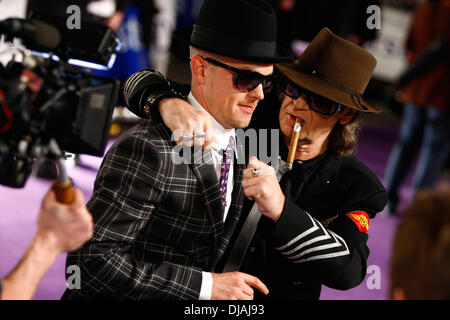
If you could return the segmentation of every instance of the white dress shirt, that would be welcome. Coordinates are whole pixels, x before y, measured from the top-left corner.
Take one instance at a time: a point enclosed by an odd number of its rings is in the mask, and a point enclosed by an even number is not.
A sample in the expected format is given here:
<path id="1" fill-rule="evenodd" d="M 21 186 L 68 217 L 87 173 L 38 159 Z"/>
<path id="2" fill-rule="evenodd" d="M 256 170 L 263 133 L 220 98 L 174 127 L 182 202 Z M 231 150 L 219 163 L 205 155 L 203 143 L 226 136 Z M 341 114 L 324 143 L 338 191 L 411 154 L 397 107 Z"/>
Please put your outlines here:
<path id="1" fill-rule="evenodd" d="M 235 129 L 226 129 L 215 120 L 198 102 L 194 97 L 191 92 L 188 96 L 189 103 L 195 108 L 208 114 L 211 122 L 214 135 L 219 143 L 211 145 L 213 161 L 218 180 L 220 183 L 221 173 L 221 168 L 223 160 L 222 150 L 225 151 L 229 143 L 230 135 L 236 140 L 235 135 Z M 213 282 L 211 273 L 207 272 L 202 272 L 202 282 L 199 300 L 211 300 L 212 284 Z M 229 174 L 227 183 L 226 204 L 223 216 L 223 221 L 225 222 L 230 206 L 232 197 L 233 185 L 234 180 L 233 175 L 233 160 L 230 165 Z M 237 153 L 235 151 L 235 157 L 237 157 Z M 216 213 L 221 215 L 221 212 Z"/>

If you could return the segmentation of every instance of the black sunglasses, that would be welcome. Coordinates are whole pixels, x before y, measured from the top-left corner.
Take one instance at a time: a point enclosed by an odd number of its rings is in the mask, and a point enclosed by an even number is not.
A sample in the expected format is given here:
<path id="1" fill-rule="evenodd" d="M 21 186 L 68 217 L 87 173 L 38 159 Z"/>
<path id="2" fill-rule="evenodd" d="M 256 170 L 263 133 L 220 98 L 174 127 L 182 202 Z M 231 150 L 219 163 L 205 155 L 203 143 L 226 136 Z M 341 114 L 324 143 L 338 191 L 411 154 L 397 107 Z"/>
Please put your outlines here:
<path id="1" fill-rule="evenodd" d="M 253 90 L 260 84 L 262 84 L 263 90 L 266 93 L 272 88 L 274 81 L 273 75 L 265 76 L 257 72 L 252 71 L 248 70 L 243 70 L 232 67 L 211 58 L 204 56 L 200 56 L 205 60 L 215 65 L 229 70 L 234 73 L 233 78 L 233 82 L 235 87 L 239 90 L 243 92 L 248 92 Z"/>
<path id="2" fill-rule="evenodd" d="M 311 109 L 320 114 L 328 116 L 334 115 L 336 113 L 345 109 L 345 106 L 316 94 L 313 93 L 295 84 L 287 78 L 283 77 L 279 82 L 279 87 L 285 94 L 294 99 L 297 99 L 303 95 L 301 94 L 305 94 L 307 102 Z"/>

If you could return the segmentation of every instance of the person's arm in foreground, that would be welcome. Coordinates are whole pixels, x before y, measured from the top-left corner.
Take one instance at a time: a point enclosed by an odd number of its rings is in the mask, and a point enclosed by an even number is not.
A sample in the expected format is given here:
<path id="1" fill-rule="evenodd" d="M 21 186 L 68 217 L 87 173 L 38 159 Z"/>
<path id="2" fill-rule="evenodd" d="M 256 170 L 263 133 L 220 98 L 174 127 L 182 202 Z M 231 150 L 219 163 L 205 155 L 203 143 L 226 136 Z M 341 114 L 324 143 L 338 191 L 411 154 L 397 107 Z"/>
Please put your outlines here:
<path id="1" fill-rule="evenodd" d="M 84 198 L 80 189 L 74 189 L 75 199 L 71 205 L 60 204 L 56 200 L 54 192 L 50 190 L 44 197 L 37 222 L 38 227 L 23 257 L 11 273 L 3 279 L 2 286 L 1 299 L 6 300 L 19 300 L 32 299 L 40 281 L 48 269 L 53 263 L 58 255 L 63 252 L 75 250 L 92 237 L 93 229 L 93 223 L 91 214 L 88 211 L 84 203 Z"/>

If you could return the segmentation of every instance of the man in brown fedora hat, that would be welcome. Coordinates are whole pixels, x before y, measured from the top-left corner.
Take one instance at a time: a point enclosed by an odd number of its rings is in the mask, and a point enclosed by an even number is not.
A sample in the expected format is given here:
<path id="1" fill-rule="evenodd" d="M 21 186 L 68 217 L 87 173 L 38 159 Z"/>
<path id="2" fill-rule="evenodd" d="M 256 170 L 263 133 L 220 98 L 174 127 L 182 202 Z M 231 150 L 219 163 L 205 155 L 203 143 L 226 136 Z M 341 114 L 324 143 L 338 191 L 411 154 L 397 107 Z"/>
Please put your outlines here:
<path id="1" fill-rule="evenodd" d="M 214 147 L 206 151 L 186 147 L 180 151 L 188 162 L 175 163 L 173 156 L 174 143 L 169 129 L 160 120 L 143 121 L 123 135 L 108 151 L 96 178 L 93 196 L 87 204 L 94 217 L 95 225 L 93 239 L 79 250 L 68 255 L 67 265 L 78 265 L 81 270 L 81 290 L 66 290 L 63 299 L 93 299 L 102 298 L 125 299 L 253 299 L 253 287 L 267 295 L 268 289 L 258 278 L 241 272 L 211 273 L 224 253 L 240 217 L 244 197 L 242 183 L 244 165 L 236 163 L 238 143 L 235 139 L 235 128 L 246 127 L 256 106 L 273 83 L 273 63 L 290 59 L 291 55 L 276 46 L 276 17 L 272 8 L 263 0 L 205 0 L 197 21 L 190 34 L 190 63 L 192 78 L 188 101 L 206 116 L 218 133 Z M 204 139 L 204 132 L 190 132 L 184 134 L 184 140 Z"/>
<path id="2" fill-rule="evenodd" d="M 260 102 L 252 118 L 250 128 L 278 128 L 282 133 L 280 140 L 280 163 L 275 164 L 283 175 L 278 182 L 274 168 L 254 158 L 250 158 L 242 183 L 247 200 L 233 238 L 220 264 L 226 268 L 235 249 L 240 246 L 239 240 L 242 233 L 247 231 L 245 218 L 251 215 L 252 203 L 256 203 L 262 215 L 248 249 L 243 251 L 244 257 L 242 263 L 238 262 L 239 270 L 260 277 L 271 291 L 266 298 L 279 299 L 317 299 L 320 295 L 321 285 L 343 290 L 356 286 L 364 279 L 369 251 L 367 244 L 370 219 L 383 209 L 387 200 L 387 193 L 377 177 L 352 154 L 356 146 L 357 117 L 360 112 L 379 112 L 378 108 L 362 97 L 377 62 L 373 56 L 362 48 L 333 34 L 329 29 L 323 28 L 295 63 L 285 63 L 276 65 L 281 74 L 277 84 L 283 97 L 281 108 L 276 108 L 278 93 L 273 91 Z M 205 131 L 209 126 L 203 118 L 187 104 L 182 95 L 183 87 L 178 84 L 169 82 L 156 73 L 144 71 L 131 77 L 125 85 L 124 95 L 131 111 L 142 117 L 162 117 L 170 128 L 191 130 L 190 124 L 195 119 Z M 283 170 L 288 154 L 288 149 L 296 122 L 301 125 L 292 171 Z M 147 83 L 139 89 L 131 90 L 141 81 Z M 179 94 L 178 98 L 166 98 L 170 95 Z M 142 80 L 135 81 L 139 74 Z"/>

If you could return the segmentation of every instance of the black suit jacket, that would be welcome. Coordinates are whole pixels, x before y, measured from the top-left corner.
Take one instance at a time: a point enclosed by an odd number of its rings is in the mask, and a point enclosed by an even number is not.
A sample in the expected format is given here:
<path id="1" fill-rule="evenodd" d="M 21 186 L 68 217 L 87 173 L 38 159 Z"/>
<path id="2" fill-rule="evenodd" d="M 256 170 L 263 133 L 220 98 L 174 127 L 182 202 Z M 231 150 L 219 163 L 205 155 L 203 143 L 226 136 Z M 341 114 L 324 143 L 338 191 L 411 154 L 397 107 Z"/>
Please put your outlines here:
<path id="1" fill-rule="evenodd" d="M 93 195 L 87 206 L 94 216 L 95 226 L 93 238 L 79 250 L 68 255 L 67 265 L 78 265 L 81 269 L 81 289 L 66 290 L 62 299 L 84 299 L 103 298 L 126 299 L 197 299 L 201 288 L 201 271 L 211 271 L 224 252 L 242 210 L 243 194 L 241 184 L 244 165 L 235 164 L 233 196 L 226 223 L 223 222 L 219 184 L 212 162 L 210 151 L 197 150 L 193 148 L 186 148 L 181 152 L 191 152 L 191 164 L 175 164 L 172 158 L 174 145 L 169 129 L 159 122 L 144 120 L 120 137 L 107 153 L 96 178 Z"/>

